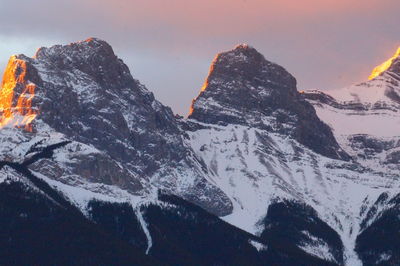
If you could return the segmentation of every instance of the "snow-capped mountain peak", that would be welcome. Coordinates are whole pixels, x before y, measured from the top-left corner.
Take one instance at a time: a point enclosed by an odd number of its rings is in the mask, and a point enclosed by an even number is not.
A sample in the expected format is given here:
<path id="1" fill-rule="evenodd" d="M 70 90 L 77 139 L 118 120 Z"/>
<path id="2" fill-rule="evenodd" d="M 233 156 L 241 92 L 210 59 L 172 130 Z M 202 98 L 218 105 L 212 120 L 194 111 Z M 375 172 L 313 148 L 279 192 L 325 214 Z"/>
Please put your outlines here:
<path id="1" fill-rule="evenodd" d="M 317 111 L 318 116 L 325 122 L 330 125 L 337 139 L 342 142 L 342 137 L 357 134 L 366 134 L 377 137 L 381 137 L 388 138 L 397 137 L 400 130 L 400 117 L 398 113 L 400 106 L 400 47 L 395 55 L 383 64 L 374 69 L 372 78 L 367 81 L 343 88 L 323 91 L 306 91 L 303 95 L 313 104 Z M 342 143 L 342 147 L 347 146 Z"/>
<path id="2" fill-rule="evenodd" d="M 164 265 L 266 265 L 354 265 L 393 262 L 396 266 L 400 258 L 398 240 L 391 241 L 399 230 L 398 222 L 400 146 L 397 93 L 399 85 L 395 69 L 398 61 L 394 59 L 388 70 L 370 81 L 338 92 L 337 96 L 317 91 L 298 93 L 294 76 L 281 66 L 268 61 L 255 49 L 247 45 L 239 45 L 230 51 L 219 53 L 211 65 L 205 84 L 194 102 L 188 119 L 176 118 L 170 109 L 157 101 L 152 93 L 132 77 L 127 66 L 114 53 L 110 45 L 100 39 L 92 38 L 85 41 L 39 49 L 34 59 L 21 55 L 12 57 L 0 91 L 0 122 L 7 125 L 0 128 L 0 214 L 7 215 L 7 219 L 1 219 L 0 233 L 8 236 L 0 244 L 7 247 L 5 256 L 0 256 L 1 265 L 7 253 L 28 254 L 36 247 L 37 231 L 52 244 L 81 255 L 81 246 L 94 246 L 93 252 L 108 257 L 118 250 L 126 255 L 116 254 L 124 263 L 129 263 L 124 258 L 136 250 L 151 262 L 153 256 Z M 57 229 L 58 224 L 70 226 L 69 232 L 79 232 L 83 237 L 67 234 L 68 245 L 63 244 L 65 232 Z M 34 118 L 24 124 L 6 123 L 9 116 L 13 119 L 30 114 Z M 87 253 L 80 262 L 98 263 L 98 254 Z M 371 239 L 386 239 L 387 243 L 377 248 Z M 115 248 L 89 244 L 93 241 L 110 244 Z M 20 252 L 28 238 L 28 252 Z M 59 256 L 52 256 L 56 264 L 67 264 L 58 261 Z M 105 235 L 109 236 L 117 242 L 106 241 Z M 20 238 L 20 228 L 24 228 L 24 235 Z"/>
<path id="3" fill-rule="evenodd" d="M 34 58 L 21 55 L 11 58 L 8 69 L 17 69 L 4 77 L 3 84 L 9 84 L 1 90 L 0 95 L 9 95 L 8 101 L 17 104 L 24 93 L 27 84 L 36 89 L 29 103 L 38 114 L 32 122 L 33 132 L 25 132 L 13 126 L 2 131 L 1 139 L 6 140 L 0 143 L 0 160 L 5 159 L 15 162 L 22 162 L 35 151 L 43 149 L 58 142 L 67 142 L 66 147 L 55 152 L 54 160 L 41 160 L 40 163 L 29 165 L 32 169 L 57 181 L 89 187 L 99 183 L 116 186 L 131 193 L 147 194 L 154 190 L 161 189 L 177 194 L 185 194 L 198 204 L 205 199 L 203 189 L 208 190 L 207 194 L 216 198 L 203 206 L 210 204 L 216 207 L 212 212 L 223 214 L 229 213 L 231 204 L 221 191 L 206 180 L 206 174 L 202 168 L 201 161 L 183 141 L 182 132 L 171 110 L 156 100 L 151 92 L 131 76 L 129 69 L 115 54 L 109 44 L 97 38 L 91 38 L 85 41 L 39 49 Z M 15 62 L 24 68 L 14 66 Z"/>
<path id="4" fill-rule="evenodd" d="M 208 77 L 197 98 L 193 100 L 189 117 L 200 122 L 224 125 L 229 124 L 237 124 L 250 126 L 270 131 L 288 135 L 317 152 L 329 157 L 347 159 L 347 155 L 341 150 L 328 127 L 320 121 L 311 105 L 303 99 L 296 87 L 296 80 L 289 72 L 279 65 L 268 61 L 255 49 L 248 46 L 239 45 L 232 50 L 218 54 L 212 63 Z"/>
<path id="5" fill-rule="evenodd" d="M 350 104 L 354 107 L 371 109 L 395 109 L 399 108 L 400 100 L 400 46 L 395 54 L 389 59 L 380 65 L 373 69 L 368 81 L 363 82 L 342 88 L 323 91 L 321 93 L 329 95 L 333 97 L 335 101 L 345 104 Z"/>

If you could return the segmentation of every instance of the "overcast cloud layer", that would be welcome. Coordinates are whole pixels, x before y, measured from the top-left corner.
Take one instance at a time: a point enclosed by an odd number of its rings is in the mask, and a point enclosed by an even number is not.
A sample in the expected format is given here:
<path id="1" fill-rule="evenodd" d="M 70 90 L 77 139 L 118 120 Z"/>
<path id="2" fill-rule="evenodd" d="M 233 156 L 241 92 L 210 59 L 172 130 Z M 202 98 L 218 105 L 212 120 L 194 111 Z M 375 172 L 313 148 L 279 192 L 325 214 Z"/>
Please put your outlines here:
<path id="1" fill-rule="evenodd" d="M 109 42 L 113 46 L 115 51 L 129 66 L 133 75 L 148 87 L 163 103 L 172 107 L 174 111 L 183 115 L 187 114 L 191 100 L 196 96 L 206 76 L 210 62 L 217 52 L 228 50 L 240 43 L 248 43 L 264 54 L 267 59 L 283 66 L 297 78 L 299 89 L 317 88 L 322 89 L 329 89 L 341 87 L 365 80 L 374 66 L 380 63 L 392 55 L 400 44 L 400 31 L 399 22 L 400 0 L 392 0 L 215 0 L 33 0 L 0 0 L 0 72 L 11 54 L 24 53 L 31 57 L 38 47 L 72 42 L 92 37 L 99 37 Z"/>

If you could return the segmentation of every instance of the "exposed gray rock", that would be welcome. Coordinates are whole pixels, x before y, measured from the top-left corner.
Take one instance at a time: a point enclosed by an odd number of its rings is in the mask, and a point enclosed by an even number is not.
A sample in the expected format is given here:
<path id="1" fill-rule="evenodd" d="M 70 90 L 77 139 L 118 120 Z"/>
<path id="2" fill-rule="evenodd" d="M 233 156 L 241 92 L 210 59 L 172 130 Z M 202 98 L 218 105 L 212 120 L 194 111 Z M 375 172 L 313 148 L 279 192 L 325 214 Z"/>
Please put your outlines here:
<path id="1" fill-rule="evenodd" d="M 171 110 L 155 100 L 153 94 L 131 76 L 129 69 L 114 53 L 110 45 L 100 39 L 92 38 L 84 41 L 62 46 L 58 45 L 48 48 L 40 48 L 33 59 L 20 55 L 10 60 L 9 67 L 15 70 L 12 74 L 17 82 L 14 89 L 15 99 L 20 95 L 26 84 L 32 83 L 36 85 L 32 106 L 39 113 L 33 124 L 33 131 L 28 138 L 34 138 L 38 134 L 51 136 L 55 133 L 60 133 L 67 139 L 74 142 L 56 155 L 55 161 L 43 160 L 32 166 L 34 170 L 44 173 L 49 177 L 69 183 L 73 177 L 91 182 L 115 185 L 136 193 L 142 190 L 161 189 L 189 200 L 218 215 L 227 215 L 232 209 L 230 201 L 219 189 L 206 180 L 207 173 L 202 166 L 201 161 L 183 141 L 183 134 Z M 83 151 L 78 148 L 80 142 Z"/>
<path id="2" fill-rule="evenodd" d="M 290 136 L 302 144 L 316 152 L 331 158 L 335 158 L 347 160 L 349 156 L 339 147 L 329 127 L 318 118 L 312 105 L 305 101 L 296 88 L 296 79 L 282 67 L 268 61 L 258 51 L 247 45 L 239 45 L 233 50 L 218 54 L 211 66 L 209 75 L 198 97 L 193 101 L 189 118 L 208 123 L 225 125 L 230 124 L 240 124 L 276 132 Z"/>
<path id="3" fill-rule="evenodd" d="M 122 213 L 116 213 L 112 203 L 99 213 L 101 220 L 125 236 L 120 218 L 131 219 L 125 214 L 126 206 L 138 219 L 146 251 L 165 253 L 165 247 L 176 249 L 175 241 L 183 240 L 195 251 L 204 248 L 205 237 L 217 245 L 226 241 L 222 233 L 216 237 L 206 229 L 211 224 L 220 224 L 219 219 L 178 198 L 182 198 L 196 204 L 249 233 L 243 241 L 232 243 L 233 252 L 247 245 L 255 255 L 289 249 L 291 255 L 270 263 L 290 260 L 290 266 L 305 256 L 311 259 L 306 265 L 348 264 L 353 265 L 361 263 L 358 257 L 366 263 L 393 255 L 392 263 L 398 262 L 397 239 L 392 247 L 388 240 L 398 228 L 398 197 L 393 198 L 399 187 L 398 173 L 400 159 L 398 130 L 391 129 L 392 135 L 359 133 L 357 127 L 348 133 L 351 123 L 340 124 L 344 117 L 378 117 L 397 122 L 398 102 L 398 72 L 394 68 L 381 75 L 376 81 L 360 84 L 343 102 L 322 92 L 298 93 L 295 79 L 283 68 L 268 61 L 254 49 L 246 45 L 241 45 L 216 57 L 202 92 L 194 101 L 189 119 L 174 116 L 171 110 L 155 100 L 153 94 L 131 76 L 127 67 L 104 41 L 93 38 L 82 42 L 39 49 L 35 57 L 15 56 L 10 61 L 4 87 L 13 89 L 13 106 L 17 104 L 19 95 L 28 103 L 31 99 L 25 90 L 34 85 L 35 91 L 31 108 L 23 107 L 21 111 L 38 113 L 31 132 L 11 125 L 0 129 L 0 184 L 27 177 L 37 190 L 61 203 L 78 206 L 84 214 L 90 214 L 88 200 L 123 202 Z M 380 98 L 365 103 L 360 86 L 378 93 Z M 369 240 L 384 235 L 386 249 L 381 253 Z M 159 209 L 149 221 L 142 210 Z M 350 160 L 335 140 L 333 133 L 354 160 Z M 334 118 L 323 123 L 317 116 L 315 108 L 323 118 Z M 204 254 L 222 255 L 213 249 Z M 383 227 L 390 229 L 390 234 L 380 232 Z M 175 201 L 186 208 L 173 207 Z M 24 174 L 16 175 L 9 166 Z M 197 217 L 188 208 L 202 215 Z M 180 225 L 171 230 L 169 225 Z"/>

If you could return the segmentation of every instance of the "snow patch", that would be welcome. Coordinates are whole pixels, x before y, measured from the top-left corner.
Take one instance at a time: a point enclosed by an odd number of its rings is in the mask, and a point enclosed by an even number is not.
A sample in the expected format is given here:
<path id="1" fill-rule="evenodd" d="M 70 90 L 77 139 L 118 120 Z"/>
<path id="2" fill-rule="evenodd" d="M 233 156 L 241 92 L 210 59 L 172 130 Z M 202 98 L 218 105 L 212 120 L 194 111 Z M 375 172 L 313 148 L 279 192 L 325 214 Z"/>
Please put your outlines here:
<path id="1" fill-rule="evenodd" d="M 312 235 L 307 231 L 302 231 L 302 233 L 311 241 L 304 241 L 298 245 L 301 249 L 310 254 L 320 258 L 328 261 L 337 262 L 331 252 L 328 244 L 323 240 Z"/>
<path id="2" fill-rule="evenodd" d="M 250 244 L 254 247 L 255 247 L 258 252 L 265 251 L 269 250 L 268 249 L 268 246 L 257 241 L 253 240 L 250 239 L 249 241 L 249 245 Z"/>
<path id="3" fill-rule="evenodd" d="M 142 214 L 140 210 L 140 207 L 138 207 L 135 212 L 141 226 L 146 236 L 147 240 L 147 244 L 146 255 L 148 255 L 151 248 L 153 244 L 151 235 L 149 230 L 148 229 L 148 225 L 144 219 Z"/>

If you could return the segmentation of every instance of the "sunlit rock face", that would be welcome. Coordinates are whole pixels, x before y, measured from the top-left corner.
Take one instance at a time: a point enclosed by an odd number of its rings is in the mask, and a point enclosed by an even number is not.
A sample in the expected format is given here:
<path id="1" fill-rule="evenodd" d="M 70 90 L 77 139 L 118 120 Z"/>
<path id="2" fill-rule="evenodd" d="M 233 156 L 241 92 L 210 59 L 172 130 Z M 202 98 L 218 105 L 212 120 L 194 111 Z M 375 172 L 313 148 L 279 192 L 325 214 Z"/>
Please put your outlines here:
<path id="1" fill-rule="evenodd" d="M 399 47 L 394 55 L 386 61 L 380 65 L 374 68 L 370 76 L 369 75 L 369 80 L 371 80 L 375 78 L 390 68 L 391 68 L 392 64 L 396 62 L 395 61 L 400 55 L 400 47 Z"/>
<path id="2" fill-rule="evenodd" d="M 360 233 L 356 239 L 355 249 L 364 265 L 396 265 L 400 263 L 399 238 L 394 236 L 399 227 L 398 217 L 399 203 L 398 189 L 399 185 L 400 155 L 400 95 L 400 65 L 399 50 L 394 56 L 373 70 L 370 80 L 344 88 L 326 91 L 307 91 L 303 94 L 315 108 L 319 117 L 331 127 L 337 140 L 346 152 L 352 156 L 353 160 L 363 167 L 363 172 L 368 173 L 369 179 L 374 182 L 383 182 L 385 190 L 373 201 L 373 205 L 361 211 L 363 218 L 360 224 Z M 371 193 L 367 197 L 371 198 Z"/>
<path id="3" fill-rule="evenodd" d="M 365 83 L 336 93 L 315 91 L 297 92 L 295 79 L 283 68 L 267 61 L 254 49 L 246 45 L 241 45 L 232 50 L 219 54 L 212 64 L 209 75 L 198 97 L 194 100 L 187 124 L 189 139 L 194 150 L 205 162 L 215 181 L 232 200 L 234 206 L 232 215 L 224 217 L 225 220 L 249 232 L 274 239 L 276 235 L 280 241 L 290 238 L 285 248 L 293 244 L 310 254 L 340 265 L 361 265 L 370 263 L 365 257 L 372 247 L 365 248 L 365 238 L 361 236 L 364 230 L 382 214 L 385 207 L 374 210 L 374 204 L 382 193 L 387 193 L 389 200 L 396 194 L 399 186 L 398 172 L 399 150 L 397 103 L 394 99 L 397 91 L 397 74 L 388 71 Z M 378 257 L 386 255 L 377 250 L 373 256 Z M 361 223 L 366 219 L 370 220 L 368 226 Z M 396 263 L 398 258 L 393 256 L 390 261 Z"/>
<path id="4" fill-rule="evenodd" d="M 4 78 L 0 86 L 0 128 L 9 127 L 16 127 L 20 128 L 23 127 L 28 131 L 32 131 L 31 122 L 35 119 L 37 112 L 32 106 L 32 100 L 34 97 L 36 85 L 28 80 L 34 78 L 29 76 L 30 72 L 25 61 L 17 59 L 17 56 L 12 56 L 10 59 L 4 74 Z"/>
<path id="5" fill-rule="evenodd" d="M 210 72 L 199 95 L 193 102 L 189 118 L 202 122 L 225 125 L 230 124 L 240 124 L 288 135 L 318 153 L 333 158 L 347 159 L 349 157 L 341 149 L 334 138 L 328 126 L 319 120 L 313 107 L 307 102 L 303 98 L 296 88 L 296 79 L 282 67 L 268 61 L 258 51 L 247 45 L 239 45 L 233 50 L 218 54 L 211 65 Z"/>
<path id="6" fill-rule="evenodd" d="M 399 135 L 400 129 L 400 117 L 399 113 L 400 105 L 400 58 L 397 51 L 395 56 L 389 59 L 384 67 L 380 68 L 379 73 L 376 72 L 378 67 L 372 72 L 378 74 L 370 80 L 344 88 L 326 91 L 307 91 L 303 94 L 308 101 L 313 104 L 319 117 L 332 128 L 336 138 L 341 145 L 352 157 L 356 159 L 365 166 L 387 174 L 396 174 L 400 168 L 399 163 L 399 159 L 400 139 Z"/>
<path id="7" fill-rule="evenodd" d="M 341 90 L 330 92 L 297 92 L 295 79 L 285 69 L 268 61 L 254 49 L 244 44 L 216 56 L 200 95 L 194 100 L 189 119 L 176 118 L 168 108 L 159 103 L 147 89 L 131 76 L 128 69 L 106 42 L 94 38 L 81 42 L 39 49 L 34 59 L 19 55 L 11 58 L 0 93 L 0 190 L 0 215 L 4 215 L 1 243 L 9 249 L 0 250 L 9 256 L 0 256 L 0 265 L 20 257 L 21 252 L 33 249 L 30 240 L 40 232 L 49 246 L 60 247 L 61 255 L 45 259 L 63 265 L 57 258 L 72 258 L 83 249 L 63 249 L 64 243 L 57 240 L 65 234 L 65 228 L 90 228 L 94 235 L 69 236 L 86 246 L 93 242 L 111 243 L 113 247 L 104 252 L 93 251 L 107 257 L 115 264 L 118 257 L 125 263 L 145 265 L 145 260 L 156 266 L 152 258 L 165 264 L 178 265 L 269 265 L 343 265 L 399 264 L 398 231 L 398 203 L 400 144 L 398 116 L 399 62 L 395 58 L 389 68 L 370 81 Z M 89 252 L 79 263 L 105 258 Z M 122 248 L 103 237 L 104 232 L 120 243 Z M 65 221 L 68 227 L 57 228 Z M 45 216 L 48 223 L 39 222 Z M 373 242 L 378 236 L 379 244 Z"/>
<path id="8" fill-rule="evenodd" d="M 134 193 L 145 194 L 158 189 L 179 195 L 202 206 L 212 212 L 222 215 L 230 212 L 230 202 L 220 190 L 206 181 L 206 173 L 202 167 L 201 162 L 183 142 L 182 133 L 171 110 L 155 100 L 153 94 L 131 76 L 129 69 L 114 53 L 110 45 L 99 39 L 92 38 L 84 41 L 62 46 L 58 45 L 48 48 L 40 48 L 33 59 L 20 54 L 11 59 L 8 69 L 13 69 L 12 73 L 5 75 L 3 91 L 13 87 L 15 95 L 24 95 L 27 86 L 36 89 L 28 101 L 37 115 L 31 124 L 34 132 L 25 132 L 14 127 L 8 127 L 2 136 L 13 135 L 13 145 L 17 148 L 3 153 L 11 161 L 23 161 L 34 152 L 58 141 L 72 141 L 68 145 L 57 150 L 53 160 L 45 159 L 31 165 L 30 168 L 54 179 L 70 184 L 86 183 L 95 184 L 115 185 Z M 2 151 L 7 151 L 7 143 Z M 19 105 L 18 99 L 15 105 Z"/>
<path id="9" fill-rule="evenodd" d="M 389 68 L 388 67 L 387 72 L 391 72 L 396 74 L 399 75 L 400 73 L 400 47 L 396 54 L 397 56 L 393 59 L 391 64 Z"/>
<path id="10" fill-rule="evenodd" d="M 160 144 L 165 140 L 163 136 L 156 134 L 142 134 L 151 129 L 156 133 L 163 131 L 166 136 L 170 135 L 173 141 L 177 140 L 177 135 L 179 131 L 173 121 L 173 116 L 171 111 L 155 101 L 153 95 L 131 76 L 128 68 L 113 52 L 112 48 L 105 42 L 95 39 L 64 46 L 57 46 L 39 49 L 34 59 L 29 60 L 32 65 L 38 68 L 43 86 L 38 91 L 41 95 L 40 104 L 40 118 L 58 131 L 85 143 L 89 143 L 103 150 L 113 157 L 126 162 L 139 159 L 137 148 L 141 147 L 141 138 L 145 138 L 144 142 L 153 143 L 144 147 L 150 153 L 159 152 L 160 149 L 152 146 L 164 147 Z M 152 174 L 157 168 L 154 164 L 157 160 L 147 162 L 140 167 L 143 174 Z M 164 146 L 168 146 L 167 142 Z"/>

